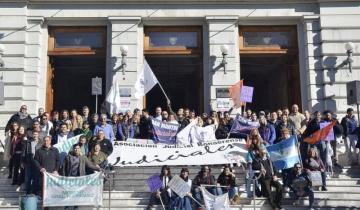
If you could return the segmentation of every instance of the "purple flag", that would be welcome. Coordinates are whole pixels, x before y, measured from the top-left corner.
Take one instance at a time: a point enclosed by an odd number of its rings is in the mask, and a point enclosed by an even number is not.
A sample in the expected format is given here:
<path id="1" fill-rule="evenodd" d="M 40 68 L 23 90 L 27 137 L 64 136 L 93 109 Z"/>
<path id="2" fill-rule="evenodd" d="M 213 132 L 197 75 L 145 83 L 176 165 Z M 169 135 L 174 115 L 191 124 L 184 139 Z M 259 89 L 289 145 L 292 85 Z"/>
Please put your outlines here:
<path id="1" fill-rule="evenodd" d="M 162 182 L 160 178 L 160 175 L 158 174 L 156 174 L 151 176 L 147 179 L 147 183 L 151 192 L 154 192 L 161 188 L 163 183 Z"/>

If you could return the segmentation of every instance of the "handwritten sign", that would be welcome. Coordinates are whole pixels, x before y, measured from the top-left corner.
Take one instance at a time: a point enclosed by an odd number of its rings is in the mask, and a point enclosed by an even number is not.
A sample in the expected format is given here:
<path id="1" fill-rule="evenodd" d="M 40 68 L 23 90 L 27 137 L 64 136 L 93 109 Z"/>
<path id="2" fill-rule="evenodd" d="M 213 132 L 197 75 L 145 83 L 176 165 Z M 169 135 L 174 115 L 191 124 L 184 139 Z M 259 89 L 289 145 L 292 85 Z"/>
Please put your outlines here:
<path id="1" fill-rule="evenodd" d="M 328 134 L 325 139 L 322 139 L 326 141 L 331 141 L 335 140 L 335 137 L 333 127 Z M 322 122 L 324 123 L 320 123 L 320 129 L 324 128 L 325 127 L 331 123 L 329 122 Z"/>
<path id="2" fill-rule="evenodd" d="M 147 179 L 147 183 L 151 192 L 154 192 L 161 188 L 163 183 L 162 182 L 160 178 L 160 175 L 158 174 L 156 174 L 151 176 Z"/>
<path id="3" fill-rule="evenodd" d="M 246 86 L 242 86 L 240 96 L 240 101 L 245 102 L 250 102 L 251 104 L 252 100 L 254 87 Z"/>
<path id="4" fill-rule="evenodd" d="M 185 181 L 178 176 L 174 176 L 169 182 L 168 185 L 178 196 L 182 198 L 188 194 L 190 192 L 191 188 Z"/>

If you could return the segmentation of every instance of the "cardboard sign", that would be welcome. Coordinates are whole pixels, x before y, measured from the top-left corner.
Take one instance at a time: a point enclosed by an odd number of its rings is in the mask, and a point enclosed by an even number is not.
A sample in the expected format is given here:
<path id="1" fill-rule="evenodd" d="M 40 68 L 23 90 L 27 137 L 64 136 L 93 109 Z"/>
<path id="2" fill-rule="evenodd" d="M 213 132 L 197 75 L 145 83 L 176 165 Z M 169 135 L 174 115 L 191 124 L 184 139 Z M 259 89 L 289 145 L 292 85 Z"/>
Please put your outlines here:
<path id="1" fill-rule="evenodd" d="M 157 174 L 150 176 L 147 180 L 147 184 L 148 184 L 150 191 L 151 192 L 155 192 L 162 187 L 163 184 L 159 174 Z"/>
<path id="2" fill-rule="evenodd" d="M 322 139 L 326 141 L 331 141 L 335 140 L 335 137 L 333 127 L 328 134 L 325 139 Z M 320 129 L 324 128 L 325 127 L 331 123 L 329 122 L 322 122 L 324 123 L 320 123 Z"/>
<path id="3" fill-rule="evenodd" d="M 92 78 L 92 95 L 102 95 L 102 78 L 96 77 L 94 78 Z"/>
<path id="4" fill-rule="evenodd" d="M 223 111 L 221 112 L 227 111 L 231 108 L 230 99 L 231 98 L 218 98 L 216 99 L 217 105 L 217 110 L 219 111 Z"/>
<path id="5" fill-rule="evenodd" d="M 250 102 L 251 104 L 252 100 L 254 87 L 246 86 L 242 86 L 240 96 L 240 101 L 245 102 Z"/>
<path id="6" fill-rule="evenodd" d="M 182 198 L 188 194 L 190 192 L 191 188 L 185 181 L 178 176 L 174 176 L 169 182 L 168 185 L 178 196 Z"/>

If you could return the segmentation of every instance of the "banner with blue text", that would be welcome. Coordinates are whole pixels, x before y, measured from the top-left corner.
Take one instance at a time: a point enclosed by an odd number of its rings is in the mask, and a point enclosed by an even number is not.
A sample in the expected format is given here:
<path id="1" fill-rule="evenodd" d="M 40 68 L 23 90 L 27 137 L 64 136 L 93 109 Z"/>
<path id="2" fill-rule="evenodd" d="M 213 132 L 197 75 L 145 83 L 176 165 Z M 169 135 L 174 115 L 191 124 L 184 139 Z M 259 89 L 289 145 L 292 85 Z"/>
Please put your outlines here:
<path id="1" fill-rule="evenodd" d="M 58 176 L 45 172 L 44 175 L 44 192 L 43 205 L 47 207 L 54 206 L 101 206 L 103 199 L 103 177 L 102 173 L 98 172 L 86 176 L 72 177 Z"/>

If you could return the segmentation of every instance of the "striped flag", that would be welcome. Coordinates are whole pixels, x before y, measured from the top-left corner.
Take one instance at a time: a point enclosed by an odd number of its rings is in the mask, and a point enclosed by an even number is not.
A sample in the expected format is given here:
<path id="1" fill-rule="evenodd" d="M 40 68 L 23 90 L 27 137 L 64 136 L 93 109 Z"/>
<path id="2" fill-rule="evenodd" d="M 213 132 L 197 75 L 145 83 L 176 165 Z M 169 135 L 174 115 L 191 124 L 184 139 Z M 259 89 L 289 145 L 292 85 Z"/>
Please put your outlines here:
<path id="1" fill-rule="evenodd" d="M 296 144 L 296 140 L 295 136 L 291 136 L 290 138 L 282 141 L 276 144 L 271 145 L 266 147 L 269 154 L 271 160 L 276 169 L 281 170 L 293 167 L 295 163 L 300 163 L 300 158 L 298 150 Z"/>
<path id="2" fill-rule="evenodd" d="M 326 138 L 331 131 L 335 125 L 336 124 L 336 120 L 332 120 L 332 122 L 323 128 L 315 132 L 310 136 L 304 139 L 304 142 L 306 142 L 310 144 L 315 144 L 320 141 Z"/>

